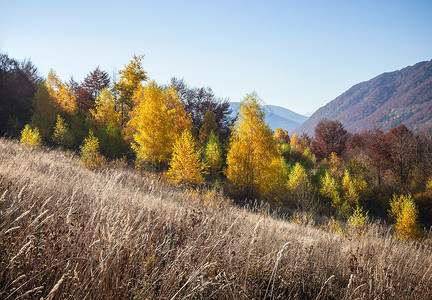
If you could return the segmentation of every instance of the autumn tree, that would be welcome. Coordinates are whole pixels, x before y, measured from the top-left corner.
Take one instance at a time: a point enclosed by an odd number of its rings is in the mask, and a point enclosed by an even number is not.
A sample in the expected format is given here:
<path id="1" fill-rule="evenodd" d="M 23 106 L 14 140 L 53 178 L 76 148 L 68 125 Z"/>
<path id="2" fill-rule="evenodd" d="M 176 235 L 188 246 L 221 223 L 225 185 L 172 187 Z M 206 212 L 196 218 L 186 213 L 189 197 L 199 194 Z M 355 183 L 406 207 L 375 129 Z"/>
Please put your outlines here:
<path id="1" fill-rule="evenodd" d="M 170 84 L 177 92 L 185 107 L 186 112 L 191 115 L 192 123 L 198 133 L 203 125 L 205 114 L 209 109 L 214 115 L 217 126 L 215 133 L 217 133 L 223 142 L 228 139 L 232 122 L 230 105 L 227 99 L 216 97 L 212 89 L 208 87 L 206 88 L 193 88 L 188 86 L 183 79 L 172 78 Z"/>
<path id="2" fill-rule="evenodd" d="M 223 162 L 223 150 L 220 142 L 218 137 L 212 131 L 209 136 L 208 141 L 204 149 L 204 161 L 207 166 L 210 177 L 214 179 L 218 176 L 222 168 Z"/>
<path id="3" fill-rule="evenodd" d="M 111 81 L 109 76 L 107 72 L 100 69 L 99 65 L 95 70 L 91 72 L 86 76 L 81 84 L 76 83 L 72 84 L 76 95 L 77 103 L 79 108 L 85 111 L 92 109 L 98 96 L 102 91 L 110 86 Z"/>
<path id="4" fill-rule="evenodd" d="M 32 128 L 28 123 L 21 132 L 21 136 L 20 143 L 25 146 L 28 147 L 33 148 L 39 148 L 42 144 L 41 136 L 40 136 L 38 128 Z"/>
<path id="5" fill-rule="evenodd" d="M 340 206 L 341 202 L 340 194 L 339 190 L 339 186 L 336 180 L 331 176 L 329 172 L 325 172 L 325 174 L 322 178 L 320 183 L 320 187 L 319 191 L 322 196 L 330 200 L 333 207 L 337 208 Z"/>
<path id="6" fill-rule="evenodd" d="M 105 158 L 100 154 L 99 147 L 99 141 L 97 137 L 95 137 L 92 130 L 89 130 L 89 135 L 86 137 L 82 146 L 80 146 L 80 150 L 81 160 L 84 165 L 85 166 L 91 169 L 96 169 L 105 166 Z"/>
<path id="7" fill-rule="evenodd" d="M 100 92 L 109 87 L 110 83 L 110 78 L 107 72 L 100 69 L 99 65 L 98 67 L 84 78 L 82 85 L 91 95 L 93 99 L 96 99 Z"/>
<path id="8" fill-rule="evenodd" d="M 418 220 L 418 209 L 412 198 L 410 194 L 405 195 L 400 196 L 394 195 L 390 202 L 390 206 L 389 215 L 396 220 L 395 229 L 396 233 L 395 235 L 397 239 L 405 240 L 406 239 L 419 239 L 422 235 L 419 227 Z"/>
<path id="9" fill-rule="evenodd" d="M 292 196 L 294 202 L 298 209 L 308 210 L 311 209 L 314 201 L 312 193 L 312 187 L 307 175 L 306 169 L 299 163 L 296 163 L 293 169 L 291 171 L 287 183 L 288 190 Z"/>
<path id="10" fill-rule="evenodd" d="M 296 152 L 302 152 L 301 145 L 299 140 L 297 134 L 293 134 L 292 139 L 291 137 L 290 143 L 291 151 Z"/>
<path id="11" fill-rule="evenodd" d="M 389 130 L 388 137 L 390 141 L 391 149 L 391 156 L 392 160 L 391 169 L 396 177 L 399 184 L 401 188 L 407 188 L 408 179 L 410 176 L 414 168 L 418 158 L 417 153 L 417 144 L 414 136 L 412 132 L 404 125 L 400 125 Z"/>
<path id="12" fill-rule="evenodd" d="M 180 185 L 193 186 L 201 184 L 204 180 L 203 174 L 205 169 L 205 166 L 201 160 L 201 151 L 197 149 L 196 144 L 191 134 L 190 130 L 185 130 L 178 140 L 176 140 L 173 147 L 173 154 L 170 163 L 170 167 L 167 174 L 168 178 L 173 182 Z"/>
<path id="13" fill-rule="evenodd" d="M 24 125 L 30 122 L 32 111 L 32 99 L 37 89 L 38 85 L 41 81 L 37 69 L 30 60 L 18 61 L 9 57 L 7 54 L 0 53 L 0 136 L 7 134 L 18 138 L 20 132 Z"/>
<path id="14" fill-rule="evenodd" d="M 133 136 L 134 140 L 132 147 L 136 154 L 138 163 L 143 163 L 151 165 L 154 168 L 160 167 L 168 163 L 172 154 L 174 141 L 180 137 L 183 131 L 191 128 L 190 121 L 175 90 L 171 88 L 165 90 L 153 81 L 150 81 L 145 87 L 143 93 L 144 98 L 134 110 L 134 117 L 129 121 L 128 125 L 135 132 Z"/>
<path id="15" fill-rule="evenodd" d="M 290 139 L 289 135 L 287 131 L 281 128 L 277 128 L 274 135 L 277 142 L 281 144 L 286 143 L 290 143 Z"/>
<path id="16" fill-rule="evenodd" d="M 48 78 L 45 83 L 50 96 L 53 99 L 57 109 L 64 116 L 71 117 L 75 112 L 77 108 L 76 96 L 71 87 L 67 84 L 61 81 L 57 74 L 51 69 L 48 75 Z"/>
<path id="17" fill-rule="evenodd" d="M 279 155 L 276 141 L 270 128 L 264 121 L 264 113 L 260 106 L 256 93 L 247 95 L 240 103 L 240 114 L 233 131 L 227 156 L 227 166 L 226 173 L 227 177 L 240 193 L 241 196 L 245 196 L 250 199 L 257 197 L 265 198 L 275 187 L 279 180 L 284 178 L 284 166 Z"/>
<path id="18" fill-rule="evenodd" d="M 50 142 L 51 138 L 54 127 L 56 123 L 56 116 L 58 115 L 58 111 L 55 104 L 55 100 L 51 97 L 45 83 L 40 83 L 33 99 L 33 108 L 34 112 L 32 116 L 32 123 L 35 127 L 39 128 L 41 137 L 45 142 Z"/>
<path id="19" fill-rule="evenodd" d="M 95 106 L 94 104 L 94 109 L 90 109 L 91 115 L 97 125 L 101 126 L 110 124 L 116 128 L 120 128 L 121 124 L 121 116 L 120 112 L 116 111 L 115 102 L 115 95 L 111 91 L 107 89 L 103 89 L 99 94 L 96 99 Z"/>
<path id="20" fill-rule="evenodd" d="M 382 177 L 385 170 L 386 170 L 390 167 L 392 158 L 392 147 L 390 139 L 386 133 L 379 129 L 375 129 L 371 132 L 365 132 L 364 134 L 366 142 L 365 141 L 368 156 L 373 167 L 375 168 L 377 181 L 378 185 L 381 185 L 382 181 Z"/>
<path id="21" fill-rule="evenodd" d="M 133 105 L 132 100 L 134 94 L 144 80 L 145 82 L 148 78 L 142 66 L 143 55 L 138 56 L 134 55 L 130 63 L 126 65 L 124 70 L 118 71 L 121 76 L 119 82 L 114 84 L 114 88 L 118 94 L 119 98 L 119 102 L 121 115 L 122 125 L 126 121 L 127 113 L 131 110 Z"/>
<path id="22" fill-rule="evenodd" d="M 214 114 L 213 113 L 210 109 L 208 109 L 205 114 L 202 125 L 199 132 L 199 144 L 201 147 L 206 145 L 208 140 L 211 133 L 216 134 L 217 130 L 217 126 Z"/>
<path id="23" fill-rule="evenodd" d="M 337 120 L 333 120 L 323 119 L 316 126 L 313 140 L 311 144 L 311 151 L 315 154 L 317 159 L 320 160 L 329 156 L 333 152 L 340 156 L 345 148 L 345 145 L 347 136 L 347 132 L 344 128 L 341 122 Z"/>
<path id="24" fill-rule="evenodd" d="M 52 139 L 55 143 L 61 146 L 71 147 L 73 145 L 74 141 L 74 137 L 71 131 L 70 130 L 68 125 L 63 118 L 59 115 L 57 115 L 57 119 L 53 134 Z"/>

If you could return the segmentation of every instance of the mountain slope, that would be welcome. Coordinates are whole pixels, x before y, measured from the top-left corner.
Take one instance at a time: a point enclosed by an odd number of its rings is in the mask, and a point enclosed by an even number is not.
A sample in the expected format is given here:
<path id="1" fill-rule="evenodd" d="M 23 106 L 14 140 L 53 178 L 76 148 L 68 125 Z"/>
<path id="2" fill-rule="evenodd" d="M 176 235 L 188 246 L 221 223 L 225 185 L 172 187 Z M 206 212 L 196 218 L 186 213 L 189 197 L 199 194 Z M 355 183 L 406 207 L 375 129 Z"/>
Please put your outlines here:
<path id="1" fill-rule="evenodd" d="M 372 128 L 376 127 L 387 130 L 394 126 L 402 123 L 414 130 L 432 126 L 432 60 L 419 63 L 394 72 L 384 73 L 368 81 L 357 84 L 335 99 L 319 109 L 306 121 L 293 131 L 297 133 L 305 132 L 312 136 L 316 125 L 322 118 L 341 120 L 346 129 L 352 132 L 359 132 L 366 128 Z"/>
<path id="2" fill-rule="evenodd" d="M 278 128 L 282 128 L 290 132 L 291 131 L 296 128 L 301 124 L 308 119 L 308 117 L 301 115 L 290 110 L 279 106 L 271 105 L 264 105 L 263 109 L 265 112 L 265 122 L 268 123 L 271 129 L 274 130 Z M 239 102 L 231 102 L 230 107 L 233 111 L 232 115 L 234 116 L 238 113 L 240 108 L 239 106 Z"/>

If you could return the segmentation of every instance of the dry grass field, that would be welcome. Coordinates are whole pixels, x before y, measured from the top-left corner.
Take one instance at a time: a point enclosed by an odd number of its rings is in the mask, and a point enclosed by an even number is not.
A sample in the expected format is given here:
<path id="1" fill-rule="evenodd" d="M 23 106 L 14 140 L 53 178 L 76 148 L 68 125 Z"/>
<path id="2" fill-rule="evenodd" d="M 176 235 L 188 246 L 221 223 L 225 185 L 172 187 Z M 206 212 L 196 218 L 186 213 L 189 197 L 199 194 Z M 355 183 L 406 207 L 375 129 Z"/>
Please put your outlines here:
<path id="1" fill-rule="evenodd" d="M 121 298 L 138 299 L 222 298 L 241 299 L 432 299 L 432 248 L 426 243 L 395 241 L 385 227 L 376 224 L 371 226 L 367 234 L 360 236 L 335 234 L 321 228 L 287 222 L 257 208 L 256 213 L 231 205 L 213 206 L 209 198 L 195 196 L 161 183 L 157 179 L 138 175 L 134 170 L 114 168 L 94 171 L 82 167 L 79 160 L 70 158 L 60 151 L 35 150 L 31 151 L 12 141 L 0 139 L 0 299 L 117 299 Z"/>

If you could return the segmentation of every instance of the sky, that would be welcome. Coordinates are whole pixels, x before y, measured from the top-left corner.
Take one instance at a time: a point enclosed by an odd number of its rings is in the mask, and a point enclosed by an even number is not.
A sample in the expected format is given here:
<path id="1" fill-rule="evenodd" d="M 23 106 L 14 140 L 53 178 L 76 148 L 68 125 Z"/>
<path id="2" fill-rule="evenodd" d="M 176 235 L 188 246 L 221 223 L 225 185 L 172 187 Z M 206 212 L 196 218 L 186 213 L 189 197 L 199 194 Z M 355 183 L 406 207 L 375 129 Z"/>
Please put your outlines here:
<path id="1" fill-rule="evenodd" d="M 66 82 L 72 76 L 78 82 L 98 66 L 112 75 L 124 68 L 134 55 L 145 55 L 143 66 L 149 78 L 166 85 L 172 77 L 182 78 L 191 86 L 212 88 L 216 95 L 234 101 L 239 101 L 248 93 L 256 91 L 265 104 L 278 105 L 302 114 L 312 112 L 335 98 L 355 84 L 368 80 L 384 72 L 394 71 L 418 62 L 432 59 L 432 1 L 380 1 L 341 1 L 323 0 L 215 1 L 108 1 L 43 1 L 0 0 L 0 51 L 20 60 L 28 58 L 37 66 L 41 75 L 46 77 L 51 68 Z"/>

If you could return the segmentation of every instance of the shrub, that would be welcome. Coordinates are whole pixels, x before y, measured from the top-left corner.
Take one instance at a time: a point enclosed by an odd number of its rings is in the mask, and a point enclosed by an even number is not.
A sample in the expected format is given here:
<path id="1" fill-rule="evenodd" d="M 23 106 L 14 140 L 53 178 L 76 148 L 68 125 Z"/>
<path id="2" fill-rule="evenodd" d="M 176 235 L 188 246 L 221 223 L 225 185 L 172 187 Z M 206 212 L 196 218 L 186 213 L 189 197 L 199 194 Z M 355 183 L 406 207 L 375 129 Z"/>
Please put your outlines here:
<path id="1" fill-rule="evenodd" d="M 422 235 L 418 223 L 418 209 L 412 198 L 410 194 L 398 196 L 394 195 L 390 203 L 391 208 L 389 212 L 390 216 L 396 219 L 395 230 L 395 237 L 400 240 L 411 239 L 418 239 L 422 237 Z"/>
<path id="2" fill-rule="evenodd" d="M 65 121 L 60 115 L 57 115 L 57 120 L 52 138 L 52 139 L 55 143 L 59 145 L 68 147 L 72 147 L 74 143 L 74 138 L 72 133 L 69 129 L 66 122 Z"/>
<path id="3" fill-rule="evenodd" d="M 38 128 L 36 128 L 32 129 L 28 123 L 21 132 L 21 139 L 20 141 L 22 145 L 32 148 L 36 148 L 40 147 L 42 143 L 40 134 Z"/>
<path id="4" fill-rule="evenodd" d="M 357 206 L 357 207 L 353 212 L 353 214 L 349 217 L 347 222 L 346 229 L 347 233 L 352 234 L 361 235 L 366 233 L 369 225 L 368 212 L 364 212 L 363 208 L 361 206 Z"/>
<path id="5" fill-rule="evenodd" d="M 81 160 L 86 167 L 93 169 L 99 168 L 104 166 L 105 164 L 105 160 L 103 156 L 99 153 L 99 141 L 94 135 L 92 130 L 89 131 L 89 136 L 85 138 L 84 143 L 80 148 L 81 150 Z"/>

